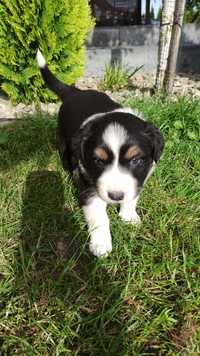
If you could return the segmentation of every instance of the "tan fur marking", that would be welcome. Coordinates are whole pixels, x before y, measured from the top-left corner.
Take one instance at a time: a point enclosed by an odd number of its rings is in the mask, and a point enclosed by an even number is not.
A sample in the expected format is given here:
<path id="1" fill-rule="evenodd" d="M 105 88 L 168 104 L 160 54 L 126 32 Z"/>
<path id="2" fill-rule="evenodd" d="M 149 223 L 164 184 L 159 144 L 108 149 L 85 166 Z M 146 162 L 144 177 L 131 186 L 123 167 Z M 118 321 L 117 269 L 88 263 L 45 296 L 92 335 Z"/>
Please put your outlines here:
<path id="1" fill-rule="evenodd" d="M 102 148 L 101 147 L 97 147 L 95 150 L 95 155 L 96 153 L 97 157 L 104 161 L 106 161 L 108 159 L 108 155 L 106 151 Z"/>
<path id="2" fill-rule="evenodd" d="M 136 145 L 132 145 L 134 146 L 129 147 L 124 156 L 124 158 L 129 160 L 130 159 L 136 156 L 140 151 L 139 147 Z"/>

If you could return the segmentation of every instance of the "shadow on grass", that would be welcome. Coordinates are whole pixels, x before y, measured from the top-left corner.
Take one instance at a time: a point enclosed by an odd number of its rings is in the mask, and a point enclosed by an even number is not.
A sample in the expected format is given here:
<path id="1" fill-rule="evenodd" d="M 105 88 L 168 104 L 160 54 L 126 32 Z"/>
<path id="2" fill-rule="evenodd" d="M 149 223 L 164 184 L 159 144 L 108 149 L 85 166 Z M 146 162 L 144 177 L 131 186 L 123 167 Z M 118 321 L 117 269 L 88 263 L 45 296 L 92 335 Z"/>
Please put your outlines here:
<path id="1" fill-rule="evenodd" d="M 69 208 L 65 207 L 63 182 L 58 172 L 44 170 L 30 173 L 27 178 L 23 194 L 22 216 L 20 242 L 20 251 L 17 257 L 18 274 L 16 278 L 17 287 L 22 288 L 31 304 L 36 305 L 39 312 L 46 310 L 47 319 L 52 322 L 59 328 L 61 323 L 63 328 L 71 328 L 72 332 L 65 344 L 67 349 L 72 342 L 71 350 L 78 355 L 99 354 L 106 354 L 105 350 L 109 348 L 110 355 L 114 355 L 122 340 L 119 337 L 121 329 L 121 325 L 115 322 L 116 316 L 119 312 L 116 308 L 115 304 L 119 305 L 121 289 L 120 284 L 113 280 L 105 267 L 103 262 L 91 256 L 88 252 L 86 228 L 81 225 L 80 221 Z M 72 326 L 70 324 L 65 309 L 70 310 L 70 315 L 74 314 Z M 52 352 L 56 351 L 54 346 L 47 348 Z M 50 335 L 56 344 L 55 335 Z M 52 316 L 52 305 L 56 317 Z M 21 333 L 28 333 L 22 329 Z"/>
<path id="2" fill-rule="evenodd" d="M 49 158 L 52 153 L 56 150 L 57 143 L 56 142 L 56 127 L 57 125 L 55 117 L 48 115 L 44 115 L 39 113 L 32 116 L 27 116 L 20 120 L 16 120 L 16 122 L 0 128 L 1 137 L 3 138 L 3 142 L 0 141 L 0 170 L 2 171 L 12 169 L 23 161 L 23 162 L 27 162 L 31 159 L 36 158 L 38 163 L 38 167 L 45 167 L 48 163 Z"/>
<path id="3" fill-rule="evenodd" d="M 16 258 L 18 273 L 16 277 L 16 288 L 24 291 L 32 305 L 37 305 L 37 309 L 41 311 L 46 310 L 46 314 L 52 321 L 52 304 L 55 316 L 53 323 L 59 328 L 60 322 L 64 327 L 71 328 L 72 334 L 66 342 L 66 349 L 72 343 L 71 350 L 78 355 L 99 354 L 106 354 L 105 350 L 109 347 L 110 355 L 114 355 L 122 340 L 116 337 L 120 335 L 121 325 L 116 324 L 111 313 L 118 313 L 113 305 L 119 300 L 121 291 L 120 284 L 116 283 L 108 273 L 103 262 L 93 257 L 88 253 L 87 238 L 87 233 L 85 227 L 81 226 L 80 219 L 70 208 L 65 207 L 63 182 L 58 172 L 44 170 L 31 173 L 27 177 L 23 194 L 22 217 L 19 253 Z M 65 313 L 65 309 L 70 309 L 70 313 L 74 314 L 72 326 Z M 55 347 L 50 348 L 51 352 L 55 352 Z M 56 342 L 52 334 L 52 338 Z"/>
<path id="4" fill-rule="evenodd" d="M 30 349 L 39 354 L 60 354 L 66 349 L 76 355 L 115 355 L 123 341 L 120 334 L 123 327 L 120 321 L 121 282 L 109 271 L 109 258 L 105 261 L 94 258 L 88 251 L 88 235 L 80 209 L 67 206 L 65 196 L 67 188 L 64 187 L 63 178 L 59 172 L 45 169 L 49 164 L 50 158 L 56 150 L 56 120 L 48 117 L 33 117 L 2 129 L 8 134 L 8 139 L 3 142 L 1 154 L 0 165 L 1 170 L 6 172 L 10 170 L 9 180 L 13 173 L 15 182 L 25 180 L 22 195 L 21 218 L 21 226 L 19 235 L 19 246 L 16 251 L 14 264 L 15 278 L 13 293 L 20 302 L 19 309 L 23 311 L 23 322 L 17 324 L 13 321 L 14 325 L 10 334 L 6 331 L 8 338 L 10 354 L 14 353 L 15 349 L 21 350 L 21 339 L 25 340 L 30 345 Z M 49 336 L 48 341 L 44 338 L 44 332 L 42 328 L 46 329 Z M 15 169 L 22 163 L 15 176 Z M 11 347 L 11 339 L 14 334 L 13 345 Z M 18 237 L 13 236 L 13 241 Z M 9 303 L 9 297 L 5 304 Z M 60 340 L 64 341 L 60 345 Z"/>
<path id="5" fill-rule="evenodd" d="M 32 278 L 41 279 L 45 281 L 48 278 L 57 281 L 61 278 L 63 268 L 67 266 L 71 269 L 75 264 L 82 272 L 87 264 L 85 258 L 82 262 L 82 252 L 83 248 L 78 237 L 79 233 L 75 233 L 78 229 L 77 223 L 73 216 L 73 212 L 64 204 L 64 189 L 62 179 L 58 172 L 48 171 L 44 170 L 30 173 L 27 177 L 23 195 L 22 218 L 22 224 L 21 243 L 22 241 L 21 257 L 25 264 L 25 270 L 30 267 L 33 272 Z"/>

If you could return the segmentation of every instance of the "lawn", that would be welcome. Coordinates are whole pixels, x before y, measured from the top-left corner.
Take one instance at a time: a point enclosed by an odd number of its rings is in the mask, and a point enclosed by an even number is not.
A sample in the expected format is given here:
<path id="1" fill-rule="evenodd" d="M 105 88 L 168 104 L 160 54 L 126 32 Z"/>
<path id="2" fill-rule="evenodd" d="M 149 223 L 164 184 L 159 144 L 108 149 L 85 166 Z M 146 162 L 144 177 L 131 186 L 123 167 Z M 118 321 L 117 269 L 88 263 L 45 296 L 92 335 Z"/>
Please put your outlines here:
<path id="1" fill-rule="evenodd" d="M 56 118 L 38 115 L 20 120 L 14 125 L 1 129 L 0 160 L 1 169 L 0 188 L 1 249 L 0 254 L 1 271 L 0 278 L 1 307 L 0 312 L 1 355 L 92 355 L 96 356 L 193 355 L 200 355 L 200 142 L 200 103 L 191 99 L 181 98 L 175 101 L 156 96 L 138 101 L 131 99 L 125 104 L 141 109 L 150 120 L 160 127 L 166 139 L 165 151 L 155 173 L 148 182 L 141 196 L 138 208 L 143 223 L 135 228 L 120 221 L 115 207 L 109 207 L 113 240 L 113 251 L 108 258 L 98 259 L 89 254 L 88 247 L 88 236 L 82 213 L 77 203 L 76 192 L 70 180 L 62 170 L 56 150 L 55 130 L 56 126 Z"/>

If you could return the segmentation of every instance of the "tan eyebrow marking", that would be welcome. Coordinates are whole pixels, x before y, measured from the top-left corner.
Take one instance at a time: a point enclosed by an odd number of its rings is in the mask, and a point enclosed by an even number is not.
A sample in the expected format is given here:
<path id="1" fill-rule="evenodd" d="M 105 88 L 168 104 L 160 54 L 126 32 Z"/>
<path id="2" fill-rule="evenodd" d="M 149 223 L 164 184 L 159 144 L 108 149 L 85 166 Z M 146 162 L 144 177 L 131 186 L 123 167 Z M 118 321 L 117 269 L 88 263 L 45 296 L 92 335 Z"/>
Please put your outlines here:
<path id="1" fill-rule="evenodd" d="M 137 146 L 139 145 L 134 145 L 130 147 L 129 147 L 126 152 L 124 156 L 125 159 L 130 159 L 136 156 L 140 151 L 139 147 Z"/>
<path id="2" fill-rule="evenodd" d="M 101 147 L 97 147 L 94 152 L 95 152 L 96 156 L 102 160 L 105 161 L 108 159 L 108 155 L 106 151 L 102 148 Z"/>

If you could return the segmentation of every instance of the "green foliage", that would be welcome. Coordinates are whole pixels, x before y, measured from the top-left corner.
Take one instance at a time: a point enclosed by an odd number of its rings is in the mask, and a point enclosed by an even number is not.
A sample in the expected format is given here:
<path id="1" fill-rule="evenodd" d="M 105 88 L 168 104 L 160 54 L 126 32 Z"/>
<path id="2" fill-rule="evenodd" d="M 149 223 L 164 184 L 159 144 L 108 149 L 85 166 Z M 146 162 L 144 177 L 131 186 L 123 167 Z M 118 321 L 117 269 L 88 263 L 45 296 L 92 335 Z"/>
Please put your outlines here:
<path id="1" fill-rule="evenodd" d="M 113 91 L 114 90 L 118 90 L 125 87 L 128 87 L 130 83 L 130 78 L 140 70 L 143 66 L 143 65 L 134 69 L 133 71 L 124 67 L 121 64 L 117 63 L 112 65 L 111 64 L 107 65 L 105 69 L 105 73 L 103 78 L 99 86 L 101 90 L 109 90 Z"/>
<path id="2" fill-rule="evenodd" d="M 75 82 L 82 74 L 85 56 L 84 44 L 88 31 L 93 27 L 93 21 L 91 17 L 90 7 L 87 0 L 32 0 L 28 1 L 20 0 L 2 0 L 0 3 L 0 82 L 2 90 L 15 102 L 30 102 L 39 100 L 44 101 L 55 100 L 55 96 L 49 91 L 45 87 L 36 64 L 35 55 L 38 47 L 42 50 L 51 69 L 60 79 L 70 84 Z"/>
<path id="3" fill-rule="evenodd" d="M 184 17 L 184 22 L 187 23 L 196 23 L 200 24 L 200 1 L 198 0 L 187 0 L 186 3 L 186 7 Z"/>

